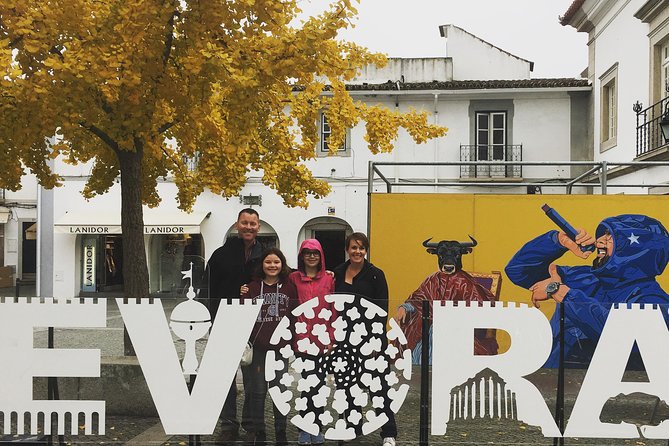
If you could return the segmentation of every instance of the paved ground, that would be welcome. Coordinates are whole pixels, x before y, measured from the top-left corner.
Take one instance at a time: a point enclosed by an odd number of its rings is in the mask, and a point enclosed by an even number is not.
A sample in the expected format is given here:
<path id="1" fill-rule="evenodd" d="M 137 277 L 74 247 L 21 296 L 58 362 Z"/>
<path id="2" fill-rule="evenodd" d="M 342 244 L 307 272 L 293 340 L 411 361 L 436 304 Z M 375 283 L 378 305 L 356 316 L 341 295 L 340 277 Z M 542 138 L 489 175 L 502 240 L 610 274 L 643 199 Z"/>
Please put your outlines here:
<path id="1" fill-rule="evenodd" d="M 553 445 L 553 439 L 543 437 L 538 428 L 515 421 L 480 419 L 454 421 L 449 424 L 447 435 L 442 437 L 430 436 L 428 440 L 430 444 L 457 445 L 482 445 L 487 444 L 510 445 Z M 106 419 L 106 436 L 67 436 L 62 439 L 62 444 L 79 445 L 189 445 L 189 438 L 182 436 L 168 436 L 164 434 L 159 419 L 155 417 L 136 417 L 108 415 Z M 113 302 L 108 302 L 107 328 L 95 330 L 56 330 L 56 346 L 63 348 L 101 348 L 103 356 L 122 355 L 123 326 L 118 309 Z M 669 406 L 657 403 L 657 398 L 637 397 L 614 401 L 606 406 L 601 417 L 602 421 L 615 422 L 625 421 L 637 424 L 656 424 L 669 417 Z M 420 405 L 419 397 L 420 377 L 419 369 L 415 367 L 408 397 L 397 416 L 399 434 L 398 446 L 405 444 L 418 444 L 420 427 L 419 411 Z M 550 408 L 554 408 L 556 379 L 554 370 L 542 370 L 529 377 L 542 392 Z M 668 445 L 667 440 L 648 440 L 642 439 L 612 440 L 570 439 L 563 441 L 568 445 Z M 573 370 L 568 372 L 566 379 L 567 385 L 566 393 L 567 419 L 583 377 L 584 371 Z M 371 434 L 366 437 L 347 442 L 345 446 L 358 445 L 381 445 L 380 439 L 377 434 Z M 35 330 L 35 347 L 46 346 L 46 329 L 40 328 Z M 200 437 L 200 444 L 215 445 L 218 429 L 213 436 Z M 292 444 L 296 444 L 297 431 L 289 425 L 288 437 Z M 180 301 L 163 299 L 167 313 Z M 13 436 L 0 437 L 0 444 L 20 444 L 7 442 L 20 440 Z M 635 380 L 644 379 L 639 373 L 632 373 L 626 378 Z M 13 295 L 13 290 L 0 290 L 0 295 Z M 272 415 L 268 406 L 267 425 L 271 426 Z M 29 289 L 22 289 L 21 295 L 35 294 Z M 269 441 L 274 441 L 274 433 L 268 428 Z M 53 444 L 59 444 L 58 439 L 54 437 Z"/>
<path id="2" fill-rule="evenodd" d="M 481 419 L 479 420 L 458 420 L 449 424 L 447 435 L 442 437 L 431 436 L 427 439 L 431 445 L 553 445 L 553 439 L 543 437 L 538 428 L 515 421 Z M 134 446 L 165 445 L 189 445 L 189 438 L 184 436 L 165 436 L 158 418 L 107 416 L 107 432 L 106 436 L 86 437 L 65 437 L 62 444 L 79 445 L 130 445 Z M 602 421 L 617 422 L 623 416 L 626 421 L 640 424 L 656 423 L 662 419 L 669 418 L 669 408 L 662 406 L 653 414 L 656 400 L 650 399 L 623 402 L 617 407 L 608 406 L 602 415 Z M 417 445 L 419 441 L 419 396 L 420 380 L 417 368 L 411 383 L 411 391 L 397 418 L 399 432 L 398 445 L 411 444 Z M 668 444 L 667 440 L 628 439 L 624 440 L 598 439 L 570 439 L 563 441 L 567 445 L 595 445 L 608 446 L 612 445 L 663 446 Z M 573 403 L 571 396 L 577 389 L 578 380 L 583 376 L 581 371 L 573 371 L 568 374 L 570 388 L 566 397 L 568 402 L 567 417 Z M 529 377 L 535 384 L 547 386 L 549 382 L 554 382 L 555 376 L 552 371 L 541 371 Z M 381 442 L 377 434 L 370 435 L 344 444 L 347 446 L 358 445 L 373 445 L 380 446 Z M 222 444 L 216 441 L 217 430 L 214 436 L 202 436 L 199 444 L 206 445 Z M 297 432 L 290 424 L 288 436 L 292 446 L 296 444 Z M 555 403 L 552 394 L 544 395 L 551 406 Z M 272 415 L 268 411 L 266 418 L 268 427 L 271 426 Z M 270 442 L 275 440 L 270 428 L 268 432 Z M 325 442 L 334 445 L 338 442 Z M 54 445 L 59 443 L 54 438 Z"/>

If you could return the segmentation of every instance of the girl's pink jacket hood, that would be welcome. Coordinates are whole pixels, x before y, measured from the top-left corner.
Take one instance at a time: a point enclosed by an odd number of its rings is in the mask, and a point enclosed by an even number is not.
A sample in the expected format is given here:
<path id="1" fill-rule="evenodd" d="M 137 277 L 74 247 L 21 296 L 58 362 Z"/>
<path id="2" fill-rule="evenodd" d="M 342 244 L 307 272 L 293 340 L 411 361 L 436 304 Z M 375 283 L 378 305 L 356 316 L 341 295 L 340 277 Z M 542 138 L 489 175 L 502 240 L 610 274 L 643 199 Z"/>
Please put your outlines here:
<path id="1" fill-rule="evenodd" d="M 299 315 L 296 322 L 305 322 L 307 325 L 307 333 L 296 336 L 296 343 L 304 338 L 308 338 L 322 350 L 325 346 L 321 345 L 316 336 L 311 334 L 311 330 L 316 323 L 325 323 L 328 328 L 328 332 L 334 331 L 330 325 L 336 318 L 336 313 L 332 304 L 327 303 L 323 297 L 328 294 L 334 293 L 334 278 L 325 272 L 325 260 L 323 251 L 320 243 L 314 239 L 306 239 L 301 245 L 298 254 L 298 270 L 291 273 L 289 277 L 291 281 L 297 289 L 298 299 L 298 305 L 303 303 L 315 297 L 319 297 L 319 303 L 315 309 L 315 317 L 312 319 L 306 319 L 304 315 Z M 315 277 L 311 278 L 304 273 L 304 262 L 301 254 L 304 249 L 317 250 L 321 253 L 321 268 L 318 272 Z M 319 318 L 320 310 L 325 308 L 330 309 L 332 316 L 327 322 Z M 331 342 L 334 342 L 333 333 L 330 333 Z"/>

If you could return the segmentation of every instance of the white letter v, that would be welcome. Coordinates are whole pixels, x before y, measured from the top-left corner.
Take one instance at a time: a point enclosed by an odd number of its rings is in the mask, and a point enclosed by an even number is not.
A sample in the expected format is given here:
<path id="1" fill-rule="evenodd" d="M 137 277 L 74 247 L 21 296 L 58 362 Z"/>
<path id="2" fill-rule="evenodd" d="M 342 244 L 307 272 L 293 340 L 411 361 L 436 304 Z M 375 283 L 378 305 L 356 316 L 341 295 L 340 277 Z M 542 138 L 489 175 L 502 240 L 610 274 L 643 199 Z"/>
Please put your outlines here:
<path id="1" fill-rule="evenodd" d="M 153 304 L 149 304 L 147 299 L 138 304 L 131 298 L 126 305 L 121 298 L 116 300 L 165 431 L 169 435 L 212 434 L 230 387 L 234 379 L 243 350 L 248 340 L 262 301 L 252 304 L 248 299 L 244 305 L 237 300 L 232 301 L 232 305 L 221 305 L 209 336 L 192 393 L 188 392 L 182 369 L 160 299 L 155 299 Z"/>

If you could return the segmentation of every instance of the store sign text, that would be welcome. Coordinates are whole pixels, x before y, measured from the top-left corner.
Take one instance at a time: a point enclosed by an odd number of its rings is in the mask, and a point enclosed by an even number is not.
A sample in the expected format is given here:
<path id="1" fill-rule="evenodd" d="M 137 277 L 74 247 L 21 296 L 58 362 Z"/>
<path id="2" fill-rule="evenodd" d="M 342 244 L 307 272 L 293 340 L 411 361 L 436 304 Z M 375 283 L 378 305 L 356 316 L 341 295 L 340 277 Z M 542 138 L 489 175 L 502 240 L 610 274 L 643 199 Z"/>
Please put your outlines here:
<path id="1" fill-rule="evenodd" d="M 121 234 L 122 230 L 120 225 L 109 225 L 103 226 L 87 225 L 85 226 L 68 226 L 66 232 L 73 235 L 82 234 L 91 235 Z M 162 225 L 158 226 L 144 226 L 143 232 L 148 235 L 161 234 L 176 234 L 199 233 L 199 226 Z"/>
<path id="2" fill-rule="evenodd" d="M 96 247 L 95 242 L 91 243 L 90 238 L 84 246 L 84 287 L 90 287 L 95 285 L 96 259 Z"/>

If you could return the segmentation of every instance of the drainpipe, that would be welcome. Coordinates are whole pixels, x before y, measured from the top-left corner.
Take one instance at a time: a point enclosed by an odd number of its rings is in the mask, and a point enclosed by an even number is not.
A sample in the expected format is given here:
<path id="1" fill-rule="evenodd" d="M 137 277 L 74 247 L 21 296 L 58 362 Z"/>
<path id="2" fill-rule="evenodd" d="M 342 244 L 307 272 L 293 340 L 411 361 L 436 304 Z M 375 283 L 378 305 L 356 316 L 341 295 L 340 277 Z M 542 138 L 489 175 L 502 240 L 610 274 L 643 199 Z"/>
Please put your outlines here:
<path id="1" fill-rule="evenodd" d="M 434 93 L 434 104 L 433 108 L 434 124 L 437 125 L 439 124 L 438 108 L 439 93 Z M 438 156 L 439 150 L 439 138 L 434 138 L 434 159 L 435 163 L 439 162 Z M 434 189 L 434 193 L 438 192 L 438 188 L 437 184 L 439 180 L 439 167 L 435 164 L 434 171 L 434 180 L 435 184 Z"/>
<path id="2" fill-rule="evenodd" d="M 397 183 L 399 182 L 399 171 L 400 167 L 396 165 L 395 166 L 393 170 L 394 170 L 394 182 Z M 398 151 L 396 146 L 393 152 L 393 160 L 396 164 L 398 161 L 398 155 L 399 157 Z M 399 96 L 395 96 L 395 112 L 398 113 L 399 111 Z"/>

